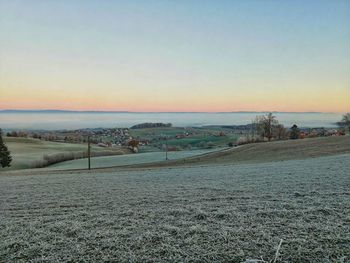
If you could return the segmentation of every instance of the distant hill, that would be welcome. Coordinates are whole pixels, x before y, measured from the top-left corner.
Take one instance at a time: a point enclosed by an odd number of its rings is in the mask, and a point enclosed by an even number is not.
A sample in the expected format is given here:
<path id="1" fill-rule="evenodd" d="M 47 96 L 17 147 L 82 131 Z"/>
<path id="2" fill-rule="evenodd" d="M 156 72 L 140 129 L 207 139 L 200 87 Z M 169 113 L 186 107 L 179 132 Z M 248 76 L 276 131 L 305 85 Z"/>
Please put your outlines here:
<path id="1" fill-rule="evenodd" d="M 157 128 L 172 127 L 172 124 L 170 123 L 141 123 L 143 124 L 138 124 L 131 127 L 131 129 L 135 129 L 150 128 Z"/>
<path id="2" fill-rule="evenodd" d="M 46 110 L 26 110 L 6 109 L 4 110 L 0 110 L 0 113 L 128 113 L 128 111 L 82 111 L 64 110 L 54 110 L 50 109 Z"/>
<path id="3" fill-rule="evenodd" d="M 0 113 L 169 113 L 175 114 L 184 113 L 189 113 L 194 114 L 199 113 L 197 114 L 206 113 L 217 114 L 217 113 L 221 114 L 230 113 L 228 114 L 237 113 L 244 113 L 251 114 L 249 113 L 264 114 L 269 112 L 271 111 L 240 111 L 218 112 L 192 112 L 188 111 L 180 112 L 148 112 L 126 111 L 88 111 L 80 110 L 82 111 L 76 110 L 63 110 L 49 109 L 39 110 L 33 109 L 33 110 L 11 109 L 3 109 L 5 110 L 0 110 Z M 309 113 L 307 114 L 314 113 L 333 113 L 331 112 L 286 112 L 272 111 L 272 113 L 289 114 L 302 114 Z"/>

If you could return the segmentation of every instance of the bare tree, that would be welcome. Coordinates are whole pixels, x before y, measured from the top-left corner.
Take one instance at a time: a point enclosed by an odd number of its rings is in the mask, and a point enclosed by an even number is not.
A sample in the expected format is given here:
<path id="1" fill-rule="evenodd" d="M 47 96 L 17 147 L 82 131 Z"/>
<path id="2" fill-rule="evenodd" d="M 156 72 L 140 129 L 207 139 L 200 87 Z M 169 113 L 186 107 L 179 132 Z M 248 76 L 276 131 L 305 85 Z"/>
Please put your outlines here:
<path id="1" fill-rule="evenodd" d="M 279 124 L 276 118 L 272 113 L 268 113 L 268 114 L 260 116 L 257 116 L 255 119 L 253 127 L 255 128 L 257 134 L 262 137 L 268 139 L 268 141 L 272 141 L 271 140 L 276 129 L 276 128 Z"/>
<path id="2" fill-rule="evenodd" d="M 264 122 L 264 116 L 256 116 L 254 121 L 253 122 L 254 135 L 257 135 L 263 138 L 265 137 Z"/>
<path id="3" fill-rule="evenodd" d="M 274 133 L 276 138 L 279 140 L 280 140 L 284 139 L 288 137 L 288 132 L 286 128 L 281 124 L 278 124 L 274 129 Z"/>
<path id="4" fill-rule="evenodd" d="M 264 136 L 268 138 L 268 141 L 272 141 L 271 140 L 273 136 L 273 127 L 278 125 L 278 121 L 277 121 L 275 116 L 270 112 L 265 116 L 264 117 L 264 127 L 266 136 Z"/>
<path id="5" fill-rule="evenodd" d="M 250 132 L 246 135 L 244 139 L 245 143 L 248 143 L 245 141 L 254 142 L 260 142 L 267 138 L 268 141 L 270 141 L 274 138 L 280 140 L 287 139 L 289 136 L 289 131 L 283 125 L 279 123 L 276 117 L 272 113 L 268 113 L 265 115 L 256 116 L 254 120 L 253 120 L 251 124 L 251 128 Z"/>

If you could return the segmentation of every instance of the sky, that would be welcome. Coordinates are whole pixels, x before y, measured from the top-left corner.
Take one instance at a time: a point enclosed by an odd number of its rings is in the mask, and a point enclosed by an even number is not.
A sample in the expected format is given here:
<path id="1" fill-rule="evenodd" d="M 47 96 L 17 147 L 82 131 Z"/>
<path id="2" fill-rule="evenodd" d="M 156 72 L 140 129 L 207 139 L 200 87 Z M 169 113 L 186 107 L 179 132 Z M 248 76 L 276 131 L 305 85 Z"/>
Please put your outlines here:
<path id="1" fill-rule="evenodd" d="M 158 111 L 174 112 L 191 111 L 221 112 L 230 111 L 297 111 L 350 112 L 350 0 L 287 1 L 265 0 L 171 0 L 118 1 L 108 0 L 36 0 L 0 0 L 0 109 L 40 109 Z"/>

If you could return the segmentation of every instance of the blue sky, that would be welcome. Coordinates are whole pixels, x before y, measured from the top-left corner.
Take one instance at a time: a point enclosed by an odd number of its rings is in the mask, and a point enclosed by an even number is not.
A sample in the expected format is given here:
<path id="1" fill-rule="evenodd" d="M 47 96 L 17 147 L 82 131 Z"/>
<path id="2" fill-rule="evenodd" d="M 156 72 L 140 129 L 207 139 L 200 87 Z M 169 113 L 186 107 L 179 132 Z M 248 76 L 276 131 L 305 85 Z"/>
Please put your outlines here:
<path id="1" fill-rule="evenodd" d="M 350 1 L 197 1 L 31 1 L 20 1 L 0 0 L 0 96 L 0 108 L 34 108 L 131 110 L 160 111 L 221 111 L 244 110 L 316 111 L 348 111 L 350 107 L 345 98 L 350 95 Z"/>

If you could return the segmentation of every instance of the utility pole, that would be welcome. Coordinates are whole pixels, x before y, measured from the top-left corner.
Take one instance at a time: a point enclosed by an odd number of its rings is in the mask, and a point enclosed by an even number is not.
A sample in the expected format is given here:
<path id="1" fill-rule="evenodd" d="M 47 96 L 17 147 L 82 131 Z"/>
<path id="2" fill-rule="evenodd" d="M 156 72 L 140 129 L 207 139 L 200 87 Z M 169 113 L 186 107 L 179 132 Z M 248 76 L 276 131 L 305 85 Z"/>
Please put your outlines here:
<path id="1" fill-rule="evenodd" d="M 166 160 L 168 160 L 168 149 L 167 138 L 165 135 L 165 139 L 166 151 Z"/>
<path id="2" fill-rule="evenodd" d="M 165 141 L 165 160 L 169 160 L 168 157 L 168 148 L 167 137 L 166 133 L 165 135 L 163 134 L 162 133 L 160 138 L 164 139 Z M 163 145 L 164 147 L 164 144 Z"/>
<path id="3" fill-rule="evenodd" d="M 91 154 L 90 139 L 90 135 L 88 135 L 88 148 L 87 152 L 88 156 L 88 170 L 91 170 L 91 162 L 90 160 Z"/>

